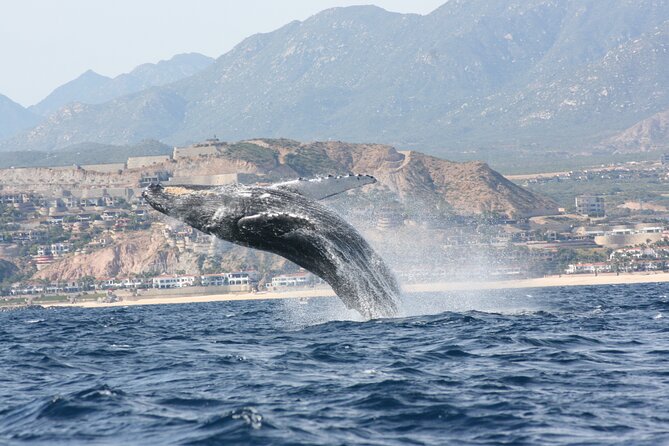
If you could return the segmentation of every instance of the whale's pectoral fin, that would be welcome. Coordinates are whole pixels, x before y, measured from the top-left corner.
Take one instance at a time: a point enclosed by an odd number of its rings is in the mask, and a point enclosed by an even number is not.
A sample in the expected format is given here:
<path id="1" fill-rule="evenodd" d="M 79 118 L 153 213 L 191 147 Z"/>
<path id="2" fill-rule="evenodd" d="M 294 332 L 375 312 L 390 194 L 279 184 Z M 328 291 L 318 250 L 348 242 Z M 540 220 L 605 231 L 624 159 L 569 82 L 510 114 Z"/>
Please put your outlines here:
<path id="1" fill-rule="evenodd" d="M 239 219 L 237 225 L 241 231 L 260 236 L 268 236 L 279 237 L 287 234 L 301 228 L 313 228 L 313 223 L 306 218 L 286 213 L 261 213 Z"/>
<path id="2" fill-rule="evenodd" d="M 335 176 L 322 177 L 311 179 L 299 179 L 275 184 L 270 187 L 298 193 L 312 199 L 319 200 L 333 196 L 351 189 L 375 183 L 376 179 L 370 175 L 347 175 L 345 176 Z"/>

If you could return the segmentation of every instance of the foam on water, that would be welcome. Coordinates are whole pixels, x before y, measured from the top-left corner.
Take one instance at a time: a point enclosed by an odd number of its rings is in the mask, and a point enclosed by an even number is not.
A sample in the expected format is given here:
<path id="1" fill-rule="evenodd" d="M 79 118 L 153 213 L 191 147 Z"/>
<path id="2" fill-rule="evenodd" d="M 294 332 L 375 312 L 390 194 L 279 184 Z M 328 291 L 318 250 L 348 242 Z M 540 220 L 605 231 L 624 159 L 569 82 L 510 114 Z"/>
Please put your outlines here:
<path id="1" fill-rule="evenodd" d="M 461 291 L 446 293 L 422 293 L 404 294 L 399 302 L 398 311 L 394 318 L 401 318 L 434 315 L 446 312 L 469 312 L 473 311 L 485 313 L 515 315 L 530 314 L 546 310 L 546 305 L 542 305 L 539 300 L 528 294 L 520 294 L 512 292 Z M 370 320 L 354 310 L 349 309 L 337 298 L 304 298 L 302 299 L 285 299 L 281 301 L 283 317 L 288 325 L 300 327 L 322 324 L 329 322 L 340 321 L 364 322 Z"/>

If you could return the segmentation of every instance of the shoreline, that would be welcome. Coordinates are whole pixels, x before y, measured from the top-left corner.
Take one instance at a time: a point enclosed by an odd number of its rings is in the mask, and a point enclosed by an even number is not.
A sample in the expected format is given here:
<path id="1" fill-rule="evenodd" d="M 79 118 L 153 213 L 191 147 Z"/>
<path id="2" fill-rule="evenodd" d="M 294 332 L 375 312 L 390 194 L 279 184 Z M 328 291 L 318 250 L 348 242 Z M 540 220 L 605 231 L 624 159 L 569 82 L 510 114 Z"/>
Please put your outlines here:
<path id="1" fill-rule="evenodd" d="M 404 291 L 409 293 L 424 292 L 439 292 L 539 288 L 573 286 L 595 286 L 669 282 L 669 272 L 660 272 L 656 273 L 625 273 L 618 275 L 614 273 L 569 275 L 555 276 L 548 276 L 539 278 L 481 282 L 439 282 L 424 284 L 409 284 L 402 287 Z M 71 307 L 94 308 L 132 306 L 139 305 L 157 305 L 231 301 L 314 298 L 336 296 L 330 288 L 316 288 L 314 289 L 290 289 L 269 292 L 213 294 L 208 295 L 163 297 L 137 297 L 121 296 L 124 300 L 119 302 L 105 303 L 90 301 L 71 303 L 54 303 L 40 304 L 45 307 Z"/>

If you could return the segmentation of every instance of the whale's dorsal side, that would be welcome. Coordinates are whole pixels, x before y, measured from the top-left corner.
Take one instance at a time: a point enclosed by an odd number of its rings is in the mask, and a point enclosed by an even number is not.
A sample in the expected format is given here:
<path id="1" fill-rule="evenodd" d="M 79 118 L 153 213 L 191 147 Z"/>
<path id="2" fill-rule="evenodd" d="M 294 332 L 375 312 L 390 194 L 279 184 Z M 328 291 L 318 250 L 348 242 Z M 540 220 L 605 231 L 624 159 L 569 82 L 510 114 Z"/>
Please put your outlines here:
<path id="1" fill-rule="evenodd" d="M 333 176 L 321 177 L 310 179 L 298 179 L 274 184 L 270 187 L 294 192 L 315 200 L 321 200 L 339 194 L 348 190 L 366 185 L 375 183 L 376 179 L 370 175 L 348 175 L 344 176 Z"/>

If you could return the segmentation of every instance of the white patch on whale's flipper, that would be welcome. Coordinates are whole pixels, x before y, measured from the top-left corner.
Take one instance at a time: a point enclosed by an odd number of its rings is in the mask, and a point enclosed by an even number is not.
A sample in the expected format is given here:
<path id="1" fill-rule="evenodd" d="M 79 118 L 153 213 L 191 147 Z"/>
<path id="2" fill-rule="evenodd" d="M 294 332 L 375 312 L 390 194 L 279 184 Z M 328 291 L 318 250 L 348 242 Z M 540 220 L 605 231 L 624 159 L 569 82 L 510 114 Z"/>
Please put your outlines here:
<path id="1" fill-rule="evenodd" d="M 306 197 L 319 200 L 339 194 L 348 190 L 366 185 L 375 183 L 376 179 L 372 176 L 368 175 L 348 175 L 344 176 L 332 176 L 309 179 L 299 179 L 275 184 L 269 187 L 273 188 L 287 190 L 298 193 Z"/>
<path id="2" fill-rule="evenodd" d="M 237 223 L 238 228 L 242 231 L 247 231 L 260 234 L 270 234 L 273 236 L 281 236 L 301 228 L 308 227 L 313 229 L 313 224 L 309 219 L 299 216 L 287 213 L 260 213 L 254 215 L 242 218 Z"/>

